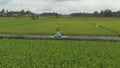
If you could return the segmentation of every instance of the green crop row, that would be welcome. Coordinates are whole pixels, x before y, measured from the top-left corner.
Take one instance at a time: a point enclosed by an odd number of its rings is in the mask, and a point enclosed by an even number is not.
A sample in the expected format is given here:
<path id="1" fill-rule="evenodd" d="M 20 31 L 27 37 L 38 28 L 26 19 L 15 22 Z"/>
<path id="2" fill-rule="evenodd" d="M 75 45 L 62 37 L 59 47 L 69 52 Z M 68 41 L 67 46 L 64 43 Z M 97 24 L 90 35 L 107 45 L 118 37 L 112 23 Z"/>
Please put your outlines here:
<path id="1" fill-rule="evenodd" d="M 24 40 L 14 39 L 0 39 L 0 68 L 119 68 L 120 66 L 120 48 L 120 42 L 113 42 L 95 41 L 97 42 L 91 41 L 72 41 L 60 40 L 62 41 L 56 40 L 28 40 L 22 39 Z"/>

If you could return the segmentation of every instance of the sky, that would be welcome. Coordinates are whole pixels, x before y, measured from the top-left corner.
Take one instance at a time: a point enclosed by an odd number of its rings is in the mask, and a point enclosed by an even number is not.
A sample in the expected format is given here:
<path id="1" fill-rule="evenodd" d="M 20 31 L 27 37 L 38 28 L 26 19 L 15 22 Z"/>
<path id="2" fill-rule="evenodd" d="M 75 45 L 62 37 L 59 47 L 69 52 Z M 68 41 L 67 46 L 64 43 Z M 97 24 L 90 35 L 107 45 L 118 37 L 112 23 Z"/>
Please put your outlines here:
<path id="1" fill-rule="evenodd" d="M 90 13 L 95 11 L 99 11 L 107 9 L 111 9 L 112 11 L 116 11 L 120 10 L 120 0 L 0 0 L 0 10 L 4 9 L 18 11 L 23 10 L 21 9 L 29 10 L 35 13 L 51 12 L 57 12 L 63 14 L 75 13 L 78 12 L 76 13 L 81 12 L 90 12 Z"/>

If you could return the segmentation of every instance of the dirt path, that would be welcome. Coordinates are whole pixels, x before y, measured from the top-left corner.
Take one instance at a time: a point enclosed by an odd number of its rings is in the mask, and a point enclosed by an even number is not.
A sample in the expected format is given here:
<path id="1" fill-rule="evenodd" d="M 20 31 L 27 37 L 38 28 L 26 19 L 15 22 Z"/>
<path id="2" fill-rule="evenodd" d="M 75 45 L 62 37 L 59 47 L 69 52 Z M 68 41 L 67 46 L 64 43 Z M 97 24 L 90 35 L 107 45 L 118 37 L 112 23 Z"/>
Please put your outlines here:
<path id="1" fill-rule="evenodd" d="M 57 40 L 91 40 L 98 41 L 96 40 L 109 41 L 120 41 L 120 37 L 115 37 L 101 36 L 61 36 L 63 37 Z M 49 35 L 23 35 L 9 34 L 0 34 L 0 38 L 10 38 L 23 39 L 57 39 L 53 37 L 55 36 Z"/>

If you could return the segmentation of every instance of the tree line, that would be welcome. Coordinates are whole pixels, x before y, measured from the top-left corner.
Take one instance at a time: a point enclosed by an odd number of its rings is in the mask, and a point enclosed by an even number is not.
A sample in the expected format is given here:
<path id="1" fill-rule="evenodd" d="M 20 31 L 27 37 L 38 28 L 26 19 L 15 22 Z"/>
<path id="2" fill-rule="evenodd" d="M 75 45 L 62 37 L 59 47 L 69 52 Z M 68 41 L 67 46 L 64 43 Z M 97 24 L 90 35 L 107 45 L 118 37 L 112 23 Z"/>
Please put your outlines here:
<path id="1" fill-rule="evenodd" d="M 0 17 L 33 17 L 31 18 L 35 19 L 40 16 L 56 16 L 54 17 L 64 16 L 64 15 L 54 12 L 45 13 L 37 14 L 36 14 L 28 10 L 26 11 L 22 9 L 21 11 L 7 11 L 9 10 L 2 9 L 0 12 Z M 92 13 L 85 12 L 73 13 L 67 15 L 67 16 L 71 16 L 75 17 L 79 16 L 80 17 L 120 17 L 120 11 L 114 11 L 114 12 L 109 9 L 105 9 L 107 10 L 101 10 L 100 12 L 96 11 L 95 11 Z"/>
<path id="2" fill-rule="evenodd" d="M 88 17 L 120 17 L 120 11 L 118 11 L 114 12 L 109 9 L 105 9 L 107 10 L 101 10 L 99 13 L 98 11 L 94 11 L 94 13 L 84 13 L 86 12 L 80 13 L 73 13 L 69 15 L 71 16 L 75 16 Z"/>
<path id="3" fill-rule="evenodd" d="M 3 9 L 0 11 L 0 17 L 20 17 L 31 16 L 35 13 L 30 12 L 32 11 L 26 10 L 28 11 L 23 10 L 19 11 L 10 11 Z"/>

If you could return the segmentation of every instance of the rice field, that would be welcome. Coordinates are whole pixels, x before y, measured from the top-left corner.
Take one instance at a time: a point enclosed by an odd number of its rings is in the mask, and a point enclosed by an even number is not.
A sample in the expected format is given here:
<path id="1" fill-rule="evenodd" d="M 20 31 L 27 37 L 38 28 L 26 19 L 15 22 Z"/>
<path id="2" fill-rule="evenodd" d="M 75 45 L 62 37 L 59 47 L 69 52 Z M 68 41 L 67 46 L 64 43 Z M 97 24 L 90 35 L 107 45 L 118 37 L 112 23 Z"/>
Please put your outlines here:
<path id="1" fill-rule="evenodd" d="M 87 17 L 61 17 L 57 18 L 51 17 L 40 17 L 40 18 L 36 20 L 32 20 L 31 18 L 8 18 L 4 17 L 6 18 L 0 18 L 0 33 L 5 34 L 40 34 L 42 35 L 55 34 L 55 32 L 58 27 L 61 28 L 61 31 L 63 35 L 96 35 L 100 36 L 98 35 L 109 36 L 119 36 L 120 34 L 120 18 L 95 18 L 89 17 L 91 18 Z"/>
<path id="2" fill-rule="evenodd" d="M 120 50 L 120 42 L 111 42 L 95 41 L 97 42 L 91 41 L 77 41 L 55 40 L 37 40 L 15 39 L 0 39 L 0 68 L 119 68 L 120 66 L 120 52 L 119 54 Z"/>
<path id="3" fill-rule="evenodd" d="M 0 39 L 0 68 L 119 68 L 120 66 L 120 52 L 120 42 L 100 41 L 85 41 L 65 40 L 42 40 L 22 39 L 8 39 L 2 38 L 4 39 Z M 0 34 L 16 34 L 21 35 L 30 34 L 49 35 L 54 35 L 58 27 L 61 28 L 61 31 L 63 35 L 84 35 L 109 36 L 120 36 L 120 18 L 108 18 L 82 17 L 61 17 L 57 18 L 51 17 L 40 17 L 40 18 L 36 20 L 32 20 L 31 18 L 14 18 L 8 17 L 10 18 L 2 17 L 4 18 L 0 18 Z"/>

